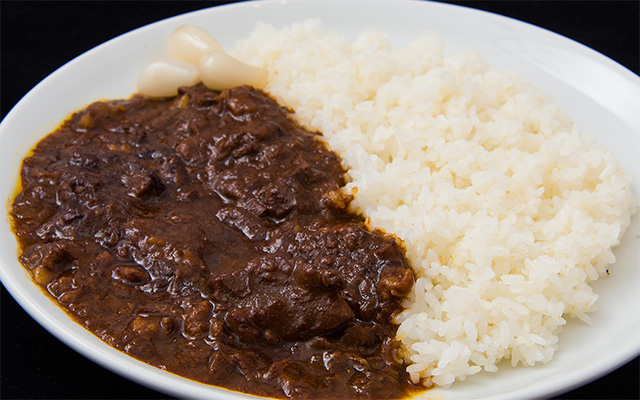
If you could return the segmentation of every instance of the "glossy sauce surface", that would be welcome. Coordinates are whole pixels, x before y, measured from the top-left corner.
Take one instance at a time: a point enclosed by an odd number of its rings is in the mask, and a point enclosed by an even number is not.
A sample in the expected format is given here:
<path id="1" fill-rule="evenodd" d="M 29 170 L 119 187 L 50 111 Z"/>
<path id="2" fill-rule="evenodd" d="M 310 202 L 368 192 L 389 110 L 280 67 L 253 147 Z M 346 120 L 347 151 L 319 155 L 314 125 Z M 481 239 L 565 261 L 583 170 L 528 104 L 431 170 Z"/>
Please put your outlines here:
<path id="1" fill-rule="evenodd" d="M 390 321 L 415 281 L 401 247 L 393 237 L 366 228 L 362 217 L 346 211 L 351 198 L 338 189 L 345 184 L 340 159 L 318 139 L 319 134 L 302 129 L 289 116 L 289 112 L 263 92 L 245 86 L 217 93 L 200 86 L 182 89 L 177 98 L 152 99 L 137 95 L 130 99 L 95 103 L 75 114 L 57 130 L 41 141 L 22 165 L 22 189 L 14 201 L 11 214 L 22 251 L 20 259 L 35 279 L 77 321 L 112 346 L 140 360 L 194 380 L 265 396 L 299 398 L 400 398 L 414 390 L 407 377 L 394 339 L 396 328 Z"/>

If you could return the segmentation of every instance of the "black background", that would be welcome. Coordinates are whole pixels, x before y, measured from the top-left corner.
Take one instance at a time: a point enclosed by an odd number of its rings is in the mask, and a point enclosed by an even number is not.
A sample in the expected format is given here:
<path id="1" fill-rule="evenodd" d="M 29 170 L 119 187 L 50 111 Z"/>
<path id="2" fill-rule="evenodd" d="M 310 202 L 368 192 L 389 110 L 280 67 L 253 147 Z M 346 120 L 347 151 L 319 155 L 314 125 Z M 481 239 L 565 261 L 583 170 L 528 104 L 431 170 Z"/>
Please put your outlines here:
<path id="1" fill-rule="evenodd" d="M 1 99 L 0 105 L 2 119 L 24 94 L 53 71 L 78 55 L 120 34 L 160 19 L 226 2 L 172 2 L 168 1 L 142 2 L 33 2 L 1 1 L 0 6 L 1 61 L 0 78 Z M 0 313 L 0 398 L 46 399 L 59 398 L 79 399 L 86 398 L 120 399 L 129 398 L 168 398 L 163 395 L 126 380 L 100 367 L 71 350 L 39 326 L 24 312 L 1 286 Z M 615 60 L 637 74 L 640 70 L 640 1 L 448 1 L 447 2 L 485 10 L 519 19 L 559 33 L 584 44 Z M 592 383 L 559 396 L 568 399 L 640 399 L 639 362 L 637 358 L 626 365 Z"/>

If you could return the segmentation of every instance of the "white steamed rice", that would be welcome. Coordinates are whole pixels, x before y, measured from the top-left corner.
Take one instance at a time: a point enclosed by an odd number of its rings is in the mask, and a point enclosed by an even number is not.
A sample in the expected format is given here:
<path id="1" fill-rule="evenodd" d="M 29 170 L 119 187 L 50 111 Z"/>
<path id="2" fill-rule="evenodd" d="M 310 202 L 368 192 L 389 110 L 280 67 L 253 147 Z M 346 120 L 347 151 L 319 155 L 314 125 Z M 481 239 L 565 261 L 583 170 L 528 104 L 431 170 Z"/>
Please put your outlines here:
<path id="1" fill-rule="evenodd" d="M 469 52 L 444 57 L 444 45 L 435 34 L 426 34 L 403 48 L 393 49 L 384 35 L 373 31 L 364 32 L 351 42 L 322 28 L 320 21 L 314 20 L 279 29 L 260 23 L 250 37 L 238 44 L 233 54 L 248 63 L 269 69 L 269 92 L 296 111 L 296 117 L 304 126 L 321 131 L 332 149 L 344 159 L 350 181 L 344 189 L 357 195 L 352 207 L 369 217 L 369 223 L 403 239 L 418 279 L 399 319 L 398 338 L 404 346 L 412 379 L 447 386 L 481 370 L 496 371 L 501 359 L 528 366 L 549 361 L 558 347 L 558 335 L 569 316 L 587 321 L 598 297 L 589 284 L 607 273 L 606 268 L 616 260 L 612 248 L 618 244 L 635 208 L 629 178 L 610 155 L 590 138 L 579 134 L 573 122 L 556 105 L 516 73 L 496 70 L 478 54 Z"/>

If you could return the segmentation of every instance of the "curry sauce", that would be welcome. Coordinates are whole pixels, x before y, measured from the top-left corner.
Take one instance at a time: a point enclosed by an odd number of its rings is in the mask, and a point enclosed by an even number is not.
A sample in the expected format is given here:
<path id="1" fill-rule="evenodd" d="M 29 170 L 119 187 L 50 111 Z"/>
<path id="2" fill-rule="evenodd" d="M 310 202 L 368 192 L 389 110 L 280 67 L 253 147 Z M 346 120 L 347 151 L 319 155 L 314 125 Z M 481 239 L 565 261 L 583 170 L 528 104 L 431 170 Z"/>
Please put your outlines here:
<path id="1" fill-rule="evenodd" d="M 362 217 L 347 210 L 352 198 L 339 189 L 346 183 L 340 160 L 319 138 L 320 134 L 303 129 L 290 118 L 290 112 L 263 92 L 246 86 L 218 92 L 200 85 L 181 89 L 178 97 L 157 99 L 137 95 L 125 100 L 98 102 L 76 113 L 57 130 L 43 139 L 23 162 L 20 193 L 15 197 L 11 214 L 21 249 L 20 261 L 32 274 L 35 282 L 43 287 L 75 320 L 110 345 L 146 363 L 198 381 L 264 396 L 296 398 L 401 398 L 413 389 L 404 368 L 391 319 L 402 310 L 401 301 L 411 290 L 415 278 L 396 238 L 367 228 Z"/>

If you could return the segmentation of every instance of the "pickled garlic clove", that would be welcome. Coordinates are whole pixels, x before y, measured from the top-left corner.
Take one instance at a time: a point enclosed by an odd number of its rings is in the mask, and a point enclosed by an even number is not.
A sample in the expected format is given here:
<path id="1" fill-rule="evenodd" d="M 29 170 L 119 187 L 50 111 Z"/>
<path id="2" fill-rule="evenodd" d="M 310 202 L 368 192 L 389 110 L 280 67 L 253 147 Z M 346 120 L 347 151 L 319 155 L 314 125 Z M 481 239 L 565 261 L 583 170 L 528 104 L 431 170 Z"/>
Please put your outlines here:
<path id="1" fill-rule="evenodd" d="M 178 88 L 182 86 L 192 86 L 200 82 L 198 67 L 180 60 L 170 59 L 157 59 L 146 64 L 141 70 L 137 78 L 138 93 L 152 97 L 170 97 L 178 94 Z"/>
<path id="2" fill-rule="evenodd" d="M 197 65 L 202 56 L 208 52 L 213 50 L 222 51 L 222 46 L 217 42 L 215 38 L 202 28 L 190 25 L 184 25 L 175 29 L 169 36 L 167 41 L 166 52 L 168 57 L 184 61 L 192 64 Z"/>
<path id="3" fill-rule="evenodd" d="M 200 60 L 198 67 L 201 80 L 209 89 L 216 90 L 221 90 L 243 85 L 249 85 L 258 88 L 264 88 L 268 80 L 268 74 L 267 70 L 247 65 L 225 53 L 221 51 L 211 51 L 204 55 Z"/>

